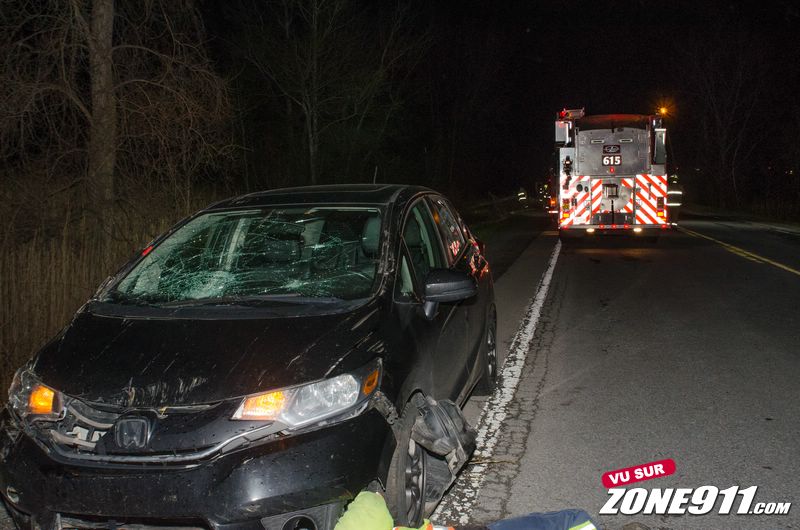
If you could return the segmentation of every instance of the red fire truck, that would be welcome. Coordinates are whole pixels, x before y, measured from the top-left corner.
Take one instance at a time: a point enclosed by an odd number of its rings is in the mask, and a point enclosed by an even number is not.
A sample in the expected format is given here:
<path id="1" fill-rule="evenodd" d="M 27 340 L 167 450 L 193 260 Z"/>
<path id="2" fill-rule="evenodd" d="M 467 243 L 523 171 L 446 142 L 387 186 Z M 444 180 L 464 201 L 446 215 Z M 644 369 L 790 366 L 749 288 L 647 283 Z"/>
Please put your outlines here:
<path id="1" fill-rule="evenodd" d="M 617 114 L 586 116 L 583 109 L 565 110 L 558 113 L 555 123 L 554 189 L 556 201 L 555 212 L 561 237 L 598 234 L 627 233 L 657 238 L 661 230 L 670 227 L 667 207 L 666 132 L 659 115 Z"/>

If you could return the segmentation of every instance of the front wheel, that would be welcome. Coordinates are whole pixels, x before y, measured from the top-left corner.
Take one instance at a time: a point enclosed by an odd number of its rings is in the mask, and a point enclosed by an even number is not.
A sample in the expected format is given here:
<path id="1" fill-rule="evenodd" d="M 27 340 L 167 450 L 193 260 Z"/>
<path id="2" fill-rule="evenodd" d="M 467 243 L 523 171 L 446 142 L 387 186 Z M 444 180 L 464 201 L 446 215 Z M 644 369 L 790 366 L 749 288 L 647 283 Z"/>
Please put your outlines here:
<path id="1" fill-rule="evenodd" d="M 496 340 L 497 334 L 497 327 L 496 310 L 492 306 L 487 320 L 485 336 L 484 372 L 475 389 L 474 393 L 477 395 L 490 395 L 493 391 L 497 383 L 498 361 Z"/>
<path id="2" fill-rule="evenodd" d="M 396 445 L 389 469 L 386 486 L 386 502 L 397 526 L 419 527 L 423 521 L 425 506 L 425 480 L 426 464 L 428 456 L 426 451 L 410 437 L 415 420 L 419 412 L 417 407 L 410 401 L 406 406 L 400 419 Z"/>

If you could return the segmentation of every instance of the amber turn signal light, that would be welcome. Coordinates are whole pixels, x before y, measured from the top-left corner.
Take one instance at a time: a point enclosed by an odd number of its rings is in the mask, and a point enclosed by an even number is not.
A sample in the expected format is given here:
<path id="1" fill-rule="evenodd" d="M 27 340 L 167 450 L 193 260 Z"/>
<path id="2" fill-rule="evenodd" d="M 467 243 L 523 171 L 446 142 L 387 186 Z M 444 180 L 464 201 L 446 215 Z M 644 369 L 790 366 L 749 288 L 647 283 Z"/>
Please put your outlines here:
<path id="1" fill-rule="evenodd" d="M 287 397 L 283 391 L 275 391 L 250 397 L 245 400 L 237 414 L 237 419 L 270 420 L 276 419 L 280 414 L 286 405 Z"/>
<path id="2" fill-rule="evenodd" d="M 43 385 L 39 384 L 31 391 L 28 405 L 29 413 L 36 415 L 45 415 L 50 414 L 53 412 L 55 401 L 55 391 Z"/>
<path id="3" fill-rule="evenodd" d="M 363 381 L 362 386 L 362 393 L 367 396 L 373 393 L 376 388 L 377 388 L 379 380 L 380 371 L 377 367 L 376 369 L 366 376 Z"/>

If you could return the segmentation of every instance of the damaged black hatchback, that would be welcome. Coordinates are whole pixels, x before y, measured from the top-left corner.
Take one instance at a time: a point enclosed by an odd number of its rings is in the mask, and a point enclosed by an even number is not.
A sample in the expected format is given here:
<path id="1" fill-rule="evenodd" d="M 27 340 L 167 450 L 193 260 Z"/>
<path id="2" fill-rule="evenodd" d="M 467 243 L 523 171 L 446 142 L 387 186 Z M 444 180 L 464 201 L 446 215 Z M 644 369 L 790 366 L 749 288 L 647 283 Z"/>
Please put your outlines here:
<path id="1" fill-rule="evenodd" d="M 496 321 L 492 280 L 481 246 L 445 198 L 423 187 L 365 185 L 285 189 L 247 195 L 216 204 L 178 224 L 109 279 L 57 337 L 16 373 L 0 423 L 0 491 L 17 525 L 26 528 L 84 528 L 167 527 L 276 530 L 332 528 L 344 505 L 364 488 L 383 489 L 398 523 L 416 524 L 435 504 L 471 450 L 471 436 L 458 408 L 474 390 L 488 391 L 496 375 Z"/>

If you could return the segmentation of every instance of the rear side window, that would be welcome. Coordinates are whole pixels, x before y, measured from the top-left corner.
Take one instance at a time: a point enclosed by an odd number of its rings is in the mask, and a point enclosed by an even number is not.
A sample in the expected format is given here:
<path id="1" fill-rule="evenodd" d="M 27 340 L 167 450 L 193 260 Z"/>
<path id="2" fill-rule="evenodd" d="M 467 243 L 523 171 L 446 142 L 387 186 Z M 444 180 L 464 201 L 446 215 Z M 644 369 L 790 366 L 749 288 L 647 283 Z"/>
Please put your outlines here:
<path id="1" fill-rule="evenodd" d="M 463 248 L 465 244 L 465 238 L 458 218 L 451 206 L 443 199 L 443 198 L 439 197 L 432 200 L 434 213 L 434 219 L 438 228 L 445 245 L 448 257 L 448 261 L 452 264 Z"/>

